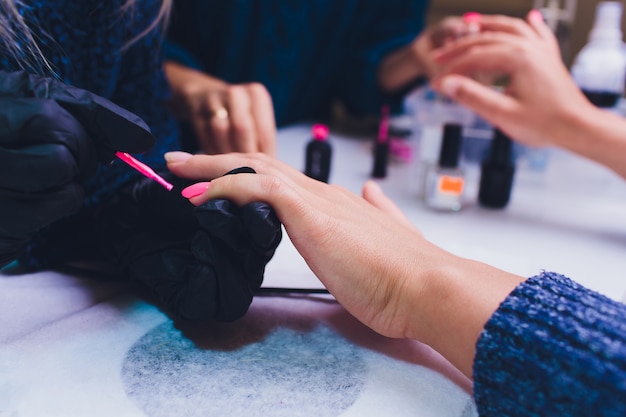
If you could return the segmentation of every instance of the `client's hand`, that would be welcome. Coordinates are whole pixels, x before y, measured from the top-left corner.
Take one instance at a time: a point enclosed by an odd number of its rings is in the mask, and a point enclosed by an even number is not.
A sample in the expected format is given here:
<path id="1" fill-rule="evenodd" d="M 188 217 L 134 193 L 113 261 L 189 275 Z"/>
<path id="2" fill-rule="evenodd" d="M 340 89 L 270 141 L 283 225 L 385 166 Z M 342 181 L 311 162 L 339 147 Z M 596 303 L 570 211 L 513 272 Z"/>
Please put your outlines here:
<path id="1" fill-rule="evenodd" d="M 484 264 L 455 256 L 428 242 L 401 212 L 397 206 L 372 182 L 366 184 L 361 198 L 342 188 L 311 179 L 292 167 L 261 154 L 253 155 L 230 154 L 207 156 L 175 152 L 166 154 L 169 169 L 176 175 L 193 179 L 215 179 L 208 183 L 199 183 L 184 192 L 193 204 L 200 205 L 213 199 L 226 198 L 241 206 L 257 200 L 269 203 L 276 211 L 294 245 L 313 271 L 342 305 L 358 319 L 383 335 L 414 338 L 431 345 L 469 376 L 477 339 L 486 322 L 506 296 L 522 279 Z M 241 174 L 216 178 L 224 171 L 235 166 L 251 166 L 257 171 L 256 175 Z"/>
<path id="2" fill-rule="evenodd" d="M 26 245 L 33 233 L 61 218 L 78 211 L 82 204 L 83 194 L 81 182 L 95 173 L 98 162 L 109 163 L 113 158 L 116 151 L 135 152 L 145 151 L 155 142 L 144 122 L 136 116 L 96 95 L 49 78 L 30 75 L 22 71 L 10 73 L 0 71 L 0 268 L 16 258 Z"/>
<path id="3" fill-rule="evenodd" d="M 176 175 L 193 179 L 214 178 L 223 170 L 239 165 L 251 166 L 257 171 L 257 175 L 242 174 L 215 179 L 210 183 L 195 185 L 198 195 L 190 200 L 193 204 L 201 205 L 215 198 L 227 198 L 242 206 L 252 201 L 265 201 L 273 206 L 284 225 L 293 243 L 311 268 L 334 296 L 355 316 L 384 335 L 395 337 L 406 337 L 412 334 L 411 321 L 416 307 L 413 303 L 427 280 L 428 270 L 433 261 L 453 257 L 426 241 L 420 233 L 374 183 L 367 183 L 361 198 L 337 186 L 329 186 L 310 179 L 288 165 L 261 155 L 249 156 L 230 154 L 217 157 L 199 156 L 179 162 L 173 158 L 190 157 L 183 153 L 168 153 L 166 157 L 169 169 Z M 424 280 L 414 279 L 423 274 Z"/>

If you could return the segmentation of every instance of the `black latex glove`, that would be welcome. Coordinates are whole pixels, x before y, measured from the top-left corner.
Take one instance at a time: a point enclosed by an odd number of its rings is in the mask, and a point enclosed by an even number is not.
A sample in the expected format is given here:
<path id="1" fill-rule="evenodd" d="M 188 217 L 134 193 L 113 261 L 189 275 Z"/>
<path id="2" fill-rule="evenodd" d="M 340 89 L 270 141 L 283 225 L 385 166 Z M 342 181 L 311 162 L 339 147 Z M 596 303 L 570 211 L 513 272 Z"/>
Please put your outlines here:
<path id="1" fill-rule="evenodd" d="M 213 200 L 196 207 L 180 196 L 180 191 L 190 183 L 165 172 L 164 177 L 176 186 L 170 193 L 150 179 L 142 179 L 120 193 L 103 215 L 102 225 L 103 247 L 109 252 L 106 257 L 127 277 L 150 290 L 161 307 L 174 317 L 192 320 L 214 319 L 222 321 L 231 321 L 239 318 L 247 312 L 255 291 L 261 286 L 266 265 L 272 257 L 282 237 L 281 224 L 272 208 L 264 203 L 253 203 L 240 207 L 227 200 Z M 225 174 L 254 173 L 251 168 L 240 168 Z"/>
<path id="2" fill-rule="evenodd" d="M 9 73 L 0 71 L 0 268 L 15 259 L 27 244 L 32 234 L 55 221 L 78 211 L 82 205 L 83 193 L 81 182 L 95 173 L 98 162 L 111 163 L 116 151 L 133 152 L 144 152 L 154 144 L 154 139 L 145 123 L 137 116 L 96 95 L 49 78 L 31 75 L 22 71 Z"/>

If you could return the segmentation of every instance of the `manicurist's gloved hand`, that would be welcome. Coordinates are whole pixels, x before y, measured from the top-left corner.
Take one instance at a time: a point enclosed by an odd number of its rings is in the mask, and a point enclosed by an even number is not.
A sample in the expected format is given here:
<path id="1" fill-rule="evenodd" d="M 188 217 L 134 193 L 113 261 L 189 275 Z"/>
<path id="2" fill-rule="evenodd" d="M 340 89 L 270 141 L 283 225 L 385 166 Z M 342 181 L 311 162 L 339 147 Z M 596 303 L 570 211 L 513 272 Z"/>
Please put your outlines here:
<path id="1" fill-rule="evenodd" d="M 50 78 L 31 75 L 22 71 L 8 73 L 0 71 L 0 268 L 17 257 L 27 244 L 32 234 L 55 221 L 78 211 L 82 204 L 83 196 L 82 181 L 95 174 L 98 162 L 106 164 L 112 161 L 116 151 L 133 152 L 144 152 L 152 146 L 154 139 L 145 123 L 137 116 L 96 95 Z"/>
<path id="2" fill-rule="evenodd" d="M 163 173 L 164 177 L 175 187 L 169 192 L 152 180 L 143 178 L 123 189 L 103 211 L 99 221 L 103 229 L 98 233 L 104 253 L 104 260 L 113 265 L 118 273 L 148 290 L 159 306 L 174 317 L 190 320 L 215 319 L 221 321 L 231 321 L 239 318 L 247 312 L 255 292 L 262 284 L 265 267 L 272 257 L 282 237 L 281 225 L 274 211 L 268 204 L 255 201 L 241 207 L 225 199 L 212 200 L 196 207 L 179 194 L 191 181 L 175 177 L 170 173 Z M 242 172 L 253 173 L 251 168 L 240 168 L 228 172 L 226 175 Z"/>

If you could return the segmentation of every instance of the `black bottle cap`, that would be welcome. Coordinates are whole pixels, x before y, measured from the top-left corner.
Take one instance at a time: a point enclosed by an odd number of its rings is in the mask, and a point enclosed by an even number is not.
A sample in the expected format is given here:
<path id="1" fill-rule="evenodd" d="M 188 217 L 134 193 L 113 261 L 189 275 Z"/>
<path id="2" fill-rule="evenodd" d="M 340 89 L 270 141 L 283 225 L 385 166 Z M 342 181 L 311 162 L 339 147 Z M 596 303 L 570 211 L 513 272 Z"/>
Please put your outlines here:
<path id="1" fill-rule="evenodd" d="M 499 129 L 495 129 L 488 157 L 486 161 L 489 164 L 503 167 L 512 165 L 513 144 L 511 139 L 501 131 Z"/>
<path id="2" fill-rule="evenodd" d="M 439 166 L 447 168 L 456 168 L 458 164 L 462 140 L 462 126 L 457 124 L 445 124 L 443 131 L 443 136 L 440 150 L 439 161 Z"/>
<path id="3" fill-rule="evenodd" d="M 515 169 L 512 156 L 513 150 L 512 140 L 499 130 L 495 130 L 489 154 L 482 164 L 481 169 L 481 174 L 478 197 L 479 202 L 482 206 L 490 208 L 504 208 L 508 203 L 510 199 Z"/>

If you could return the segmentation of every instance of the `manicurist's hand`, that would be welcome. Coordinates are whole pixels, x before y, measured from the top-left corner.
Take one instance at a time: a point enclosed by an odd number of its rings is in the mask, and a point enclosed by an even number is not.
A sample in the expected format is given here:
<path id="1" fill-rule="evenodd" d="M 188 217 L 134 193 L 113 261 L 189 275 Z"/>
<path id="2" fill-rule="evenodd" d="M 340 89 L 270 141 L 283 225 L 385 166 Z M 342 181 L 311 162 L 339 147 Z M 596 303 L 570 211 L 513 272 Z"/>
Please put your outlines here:
<path id="1" fill-rule="evenodd" d="M 0 71 L 0 268 L 16 259 L 23 252 L 34 233 L 56 221 L 77 212 L 82 206 L 84 181 L 95 174 L 98 163 L 109 164 L 117 151 L 130 152 L 144 152 L 153 145 L 154 139 L 148 127 L 139 117 L 92 93 L 63 83 L 55 79 L 29 74 L 25 71 L 7 72 Z"/>
<path id="2" fill-rule="evenodd" d="M 196 206 L 210 199 L 227 198 L 240 206 L 256 200 L 266 202 L 273 207 L 295 246 L 312 270 L 342 305 L 361 321 L 383 335 L 399 338 L 412 338 L 428 343 L 447 357 L 465 373 L 470 376 L 475 344 L 485 322 L 520 279 L 485 265 L 454 256 L 427 241 L 374 182 L 367 182 L 360 197 L 340 187 L 310 179 L 289 165 L 260 154 L 195 155 L 175 152 L 166 154 L 169 169 L 176 175 L 202 181 L 182 192 Z M 250 166 L 258 173 L 219 177 L 224 173 L 238 166 Z"/>
<path id="3" fill-rule="evenodd" d="M 164 68 L 173 93 L 171 108 L 177 118 L 190 122 L 198 139 L 201 150 L 209 154 L 215 154 L 231 152 L 262 152 L 274 157 L 276 149 L 276 130 L 272 100 L 266 88 L 259 83 L 229 84 L 224 81 L 174 62 L 166 62 Z"/>
<path id="4" fill-rule="evenodd" d="M 477 26 L 474 21 L 475 13 L 470 13 L 463 17 L 449 16 L 426 28 L 410 43 L 387 54 L 381 61 L 378 72 L 378 81 L 381 88 L 384 92 L 392 93 L 404 88 L 419 77 L 433 78 L 439 71 L 439 64 L 435 59 L 435 52 L 440 48 L 456 39 L 468 35 Z"/>
<path id="5" fill-rule="evenodd" d="M 449 96 L 459 103 L 468 107 L 515 139 L 525 144 L 537 146 L 554 145 L 564 129 L 583 114 L 594 109 L 574 83 L 562 61 L 557 41 L 539 12 L 535 10 L 528 13 L 527 22 L 520 19 L 503 16 L 478 16 L 481 32 L 474 36 L 464 37 L 447 45 L 438 51 L 436 60 L 443 69 L 432 82 L 434 88 Z M 476 81 L 472 77 L 477 74 L 489 74 L 493 76 L 507 76 L 508 80 L 504 94 Z"/>

